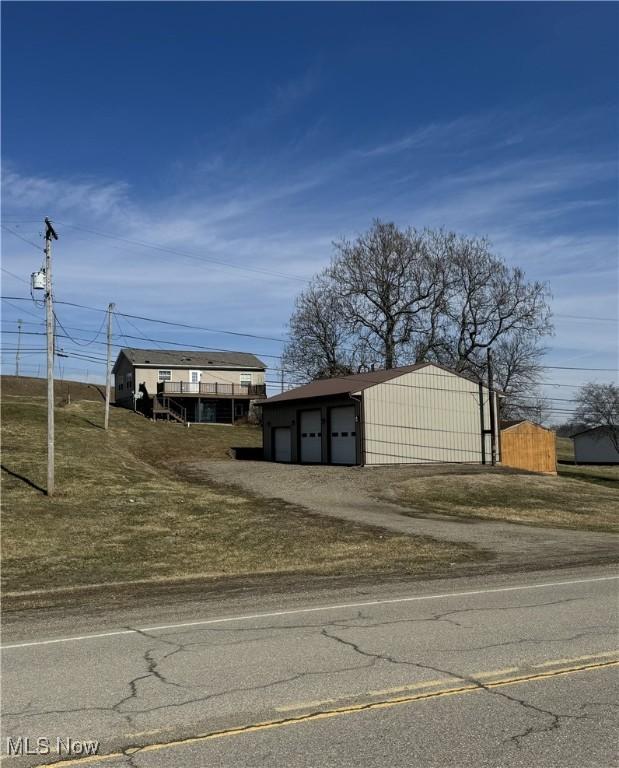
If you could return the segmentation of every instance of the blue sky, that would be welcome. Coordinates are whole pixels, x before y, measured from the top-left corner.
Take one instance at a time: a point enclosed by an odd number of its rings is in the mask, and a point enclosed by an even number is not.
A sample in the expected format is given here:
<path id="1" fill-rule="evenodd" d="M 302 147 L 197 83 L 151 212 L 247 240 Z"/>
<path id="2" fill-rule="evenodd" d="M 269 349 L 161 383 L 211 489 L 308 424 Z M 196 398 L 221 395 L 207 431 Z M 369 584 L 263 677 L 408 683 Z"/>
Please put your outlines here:
<path id="1" fill-rule="evenodd" d="M 332 240 L 362 232 L 376 216 L 417 227 L 441 226 L 469 234 L 489 235 L 498 254 L 536 278 L 551 282 L 557 334 L 549 342 L 548 364 L 609 368 L 617 366 L 617 326 L 608 320 L 575 320 L 565 315 L 617 318 L 617 224 L 617 54 L 618 4 L 574 3 L 385 4 L 7 3 L 2 4 L 2 106 L 3 214 L 5 227 L 38 244 L 44 215 L 55 220 L 61 238 L 55 247 L 55 292 L 58 299 L 102 308 L 114 300 L 119 311 L 283 339 L 295 292 L 330 258 Z M 152 338 L 278 355 L 280 342 L 182 330 L 134 320 L 141 333 Z M 40 264 L 35 248 L 3 229 L 3 295 L 28 296 L 27 277 Z M 62 324 L 94 334 L 101 324 L 101 314 L 58 305 Z M 43 312 L 32 304 L 3 302 L 2 331 L 14 331 L 17 317 L 36 324 Z M 65 361 L 65 376 L 102 376 L 103 368 L 76 358 Z M 608 380 L 612 374 L 550 371 L 548 380 L 571 385 L 589 378 Z M 33 350 L 24 361 L 34 374 L 43 357 Z M 160 249 L 97 236 L 93 231 L 154 245 Z M 213 262 L 265 270 L 281 276 L 229 268 Z M 100 356 L 104 347 L 95 343 L 80 352 Z M 12 372 L 13 351 L 2 354 L 6 372 Z M 3 344 L 11 351 L 15 337 L 7 333 Z M 125 323 L 117 331 L 138 334 Z"/>

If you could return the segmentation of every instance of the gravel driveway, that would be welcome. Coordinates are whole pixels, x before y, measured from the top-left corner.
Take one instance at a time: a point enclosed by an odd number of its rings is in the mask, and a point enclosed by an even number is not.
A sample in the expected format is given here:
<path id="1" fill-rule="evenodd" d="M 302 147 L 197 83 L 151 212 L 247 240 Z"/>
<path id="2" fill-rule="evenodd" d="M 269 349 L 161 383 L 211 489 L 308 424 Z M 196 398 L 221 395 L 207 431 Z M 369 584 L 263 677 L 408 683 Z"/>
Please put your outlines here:
<path id="1" fill-rule="evenodd" d="M 191 463 L 190 468 L 216 482 L 237 486 L 263 496 L 281 499 L 289 503 L 302 506 L 317 513 L 399 532 L 474 545 L 495 552 L 500 562 L 509 565 L 517 564 L 543 567 L 613 560 L 619 555 L 619 537 L 614 534 L 528 526 L 517 524 L 425 514 L 420 503 L 420 517 L 411 517 L 410 507 L 405 509 L 394 502 L 378 498 L 376 494 L 389 495 L 389 487 L 410 478 L 431 475 L 437 477 L 437 482 L 447 482 L 445 475 L 494 471 L 475 466 L 428 465 L 364 467 L 310 466 L 252 461 L 205 461 Z"/>

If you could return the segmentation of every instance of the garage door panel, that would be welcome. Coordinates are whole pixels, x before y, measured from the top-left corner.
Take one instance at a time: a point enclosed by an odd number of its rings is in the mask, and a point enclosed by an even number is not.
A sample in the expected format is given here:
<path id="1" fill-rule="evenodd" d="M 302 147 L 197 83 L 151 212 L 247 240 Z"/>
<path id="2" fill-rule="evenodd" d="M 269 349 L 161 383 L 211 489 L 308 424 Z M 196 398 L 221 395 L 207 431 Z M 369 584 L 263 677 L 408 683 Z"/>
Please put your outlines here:
<path id="1" fill-rule="evenodd" d="M 300 415 L 300 459 L 302 463 L 321 463 L 322 459 L 322 433 L 321 410 L 312 410 L 310 411 L 302 411 Z"/>
<path id="2" fill-rule="evenodd" d="M 346 464 L 351 465 L 357 463 L 356 450 L 356 427 L 355 410 L 354 406 L 344 406 L 332 408 L 330 412 L 330 459 L 332 464 Z"/>
<path id="3" fill-rule="evenodd" d="M 274 429 L 274 455 L 275 461 L 280 462 L 290 463 L 292 459 L 291 452 L 291 431 L 289 427 L 279 427 Z"/>

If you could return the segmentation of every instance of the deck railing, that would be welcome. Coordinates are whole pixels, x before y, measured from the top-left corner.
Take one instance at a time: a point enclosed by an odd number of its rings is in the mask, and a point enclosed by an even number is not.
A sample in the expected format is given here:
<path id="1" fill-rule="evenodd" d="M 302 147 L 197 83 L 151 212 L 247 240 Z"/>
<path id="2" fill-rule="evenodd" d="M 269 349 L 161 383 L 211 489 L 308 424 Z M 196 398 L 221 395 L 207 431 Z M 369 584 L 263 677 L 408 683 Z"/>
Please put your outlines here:
<path id="1" fill-rule="evenodd" d="M 259 398 L 266 397 L 266 386 L 263 384 L 237 384 L 231 383 L 209 382 L 166 381 L 158 383 L 157 392 L 161 394 L 190 395 L 199 395 L 219 397 L 240 397 Z"/>

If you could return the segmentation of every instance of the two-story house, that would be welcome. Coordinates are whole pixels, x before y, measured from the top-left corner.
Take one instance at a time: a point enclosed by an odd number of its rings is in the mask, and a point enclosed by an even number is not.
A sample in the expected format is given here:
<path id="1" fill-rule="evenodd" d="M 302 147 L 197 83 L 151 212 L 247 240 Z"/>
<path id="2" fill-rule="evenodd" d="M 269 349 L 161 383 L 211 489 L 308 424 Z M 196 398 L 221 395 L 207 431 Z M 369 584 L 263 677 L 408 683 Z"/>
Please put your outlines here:
<path id="1" fill-rule="evenodd" d="M 236 420 L 248 416 L 250 401 L 266 398 L 265 364 L 252 354 L 239 352 L 182 351 L 154 349 L 122 348 L 113 367 L 115 382 L 115 401 L 117 405 L 142 411 L 145 415 L 189 423 L 211 423 L 234 424 Z"/>

